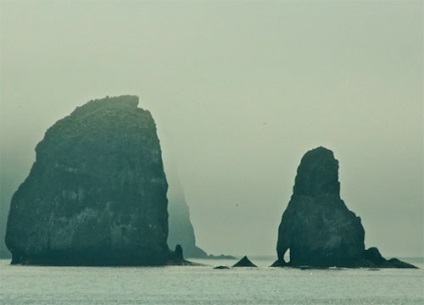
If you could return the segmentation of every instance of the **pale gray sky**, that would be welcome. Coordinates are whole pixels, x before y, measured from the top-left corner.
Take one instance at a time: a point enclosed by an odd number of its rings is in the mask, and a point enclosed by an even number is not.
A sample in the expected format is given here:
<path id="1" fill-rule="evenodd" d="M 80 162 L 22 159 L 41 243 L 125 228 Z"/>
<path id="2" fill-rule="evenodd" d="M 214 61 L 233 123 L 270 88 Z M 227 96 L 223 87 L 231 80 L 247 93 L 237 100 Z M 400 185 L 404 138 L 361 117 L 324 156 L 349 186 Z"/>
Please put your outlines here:
<path id="1" fill-rule="evenodd" d="M 348 207 L 361 217 L 366 231 L 366 246 L 377 246 L 385 256 L 424 256 L 423 199 L 423 80 L 423 1 L 31 1 L 2 1 L 0 8 L 1 206 L 8 205 L 12 194 L 27 175 L 35 157 L 34 149 L 48 127 L 90 99 L 132 93 L 140 97 L 140 106 L 151 111 L 156 121 L 166 162 L 171 159 L 175 162 L 190 209 L 198 245 L 210 253 L 274 255 L 280 218 L 290 198 L 296 170 L 302 155 L 308 150 L 321 145 L 333 150 L 340 163 L 341 194 Z"/>

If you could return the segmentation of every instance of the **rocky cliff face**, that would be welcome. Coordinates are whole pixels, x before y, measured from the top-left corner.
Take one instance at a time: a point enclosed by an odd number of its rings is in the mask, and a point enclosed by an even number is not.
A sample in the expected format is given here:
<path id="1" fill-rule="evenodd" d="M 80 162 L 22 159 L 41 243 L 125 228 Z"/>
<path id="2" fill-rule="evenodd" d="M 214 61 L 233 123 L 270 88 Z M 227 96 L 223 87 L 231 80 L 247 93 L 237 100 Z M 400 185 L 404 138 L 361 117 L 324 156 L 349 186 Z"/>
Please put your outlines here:
<path id="1" fill-rule="evenodd" d="M 168 230 L 167 196 L 167 185 L 162 162 L 161 151 L 154 121 L 150 113 L 137 107 L 139 98 L 131 95 L 91 101 L 75 110 L 72 114 L 57 122 L 47 131 L 44 138 L 36 147 L 36 160 L 29 175 L 13 196 L 7 226 L 6 243 L 13 256 L 13 263 L 74 265 L 165 265 L 168 254 L 167 240 Z"/>
<path id="2" fill-rule="evenodd" d="M 173 175 L 168 175 L 167 171 L 167 176 L 170 186 L 168 192 L 168 198 L 169 202 L 168 206 L 169 214 L 169 229 L 168 244 L 171 249 L 173 249 L 179 244 L 183 248 L 185 257 L 190 258 L 203 258 L 207 257 L 206 252 L 196 246 L 196 240 L 193 226 L 190 219 L 189 207 L 186 202 L 183 190 L 177 178 Z"/>
<path id="3" fill-rule="evenodd" d="M 331 151 L 322 147 L 320 147 L 308 152 L 304 155 L 298 168 L 292 197 L 283 215 L 278 234 L 277 253 L 280 262 L 284 262 L 284 254 L 290 249 L 290 265 L 297 266 L 301 265 L 322 266 L 351 266 L 362 257 L 364 250 L 364 231 L 360 218 L 348 209 L 340 196 L 340 185 L 338 179 L 338 162 Z"/>

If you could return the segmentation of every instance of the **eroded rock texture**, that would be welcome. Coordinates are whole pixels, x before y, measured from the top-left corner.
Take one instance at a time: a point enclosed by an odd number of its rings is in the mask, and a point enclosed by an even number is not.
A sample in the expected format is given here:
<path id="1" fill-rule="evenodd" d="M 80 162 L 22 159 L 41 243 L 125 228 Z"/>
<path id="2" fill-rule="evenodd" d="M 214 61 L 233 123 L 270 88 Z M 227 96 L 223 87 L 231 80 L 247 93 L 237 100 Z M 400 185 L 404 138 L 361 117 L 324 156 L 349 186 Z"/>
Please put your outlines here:
<path id="1" fill-rule="evenodd" d="M 137 107 L 139 98 L 133 95 L 91 101 L 80 107 L 48 129 L 43 140 L 36 146 L 36 160 L 28 176 L 13 196 L 7 226 L 6 243 L 13 256 L 12 263 L 62 265 L 165 265 L 168 257 L 167 237 L 168 233 L 167 193 L 167 183 L 163 168 L 160 146 L 154 121 L 150 113 Z"/>
<path id="2" fill-rule="evenodd" d="M 278 234 L 277 253 L 280 262 L 284 263 L 284 255 L 290 248 L 290 265 L 295 266 L 305 265 L 316 266 L 351 266 L 362 257 L 364 250 L 364 231 L 360 218 L 348 209 L 340 196 L 340 184 L 338 180 L 338 162 L 331 151 L 323 147 L 319 147 L 308 152 L 304 155 L 298 168 L 292 197 L 283 215 Z"/>

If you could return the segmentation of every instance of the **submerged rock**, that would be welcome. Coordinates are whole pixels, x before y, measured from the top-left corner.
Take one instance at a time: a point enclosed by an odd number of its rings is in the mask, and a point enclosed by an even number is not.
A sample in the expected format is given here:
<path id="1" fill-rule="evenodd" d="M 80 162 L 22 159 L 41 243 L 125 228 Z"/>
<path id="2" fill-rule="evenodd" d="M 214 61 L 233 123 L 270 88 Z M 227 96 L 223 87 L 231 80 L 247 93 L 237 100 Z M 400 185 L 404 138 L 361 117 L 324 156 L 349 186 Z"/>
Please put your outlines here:
<path id="1" fill-rule="evenodd" d="M 406 266 L 385 260 L 375 248 L 365 250 L 364 240 L 365 234 L 360 218 L 348 209 L 340 196 L 340 184 L 338 180 L 338 162 L 334 157 L 333 152 L 323 147 L 319 147 L 306 153 L 303 157 L 297 171 L 293 193 L 287 208 L 283 214 L 278 233 L 277 251 L 278 259 L 272 266 L 302 266 L 325 267 L 335 266 L 342 267 L 364 267 L 373 266 L 377 267 Z M 290 262 L 285 262 L 284 255 L 290 249 Z"/>
<path id="2" fill-rule="evenodd" d="M 210 254 L 205 258 L 213 260 L 231 259 L 235 259 L 237 258 L 231 255 L 227 255 L 223 254 L 217 255 Z"/>
<path id="3" fill-rule="evenodd" d="M 233 265 L 233 267 L 258 267 L 250 261 L 247 256 L 244 256 L 243 258 L 239 260 L 236 264 Z"/>
<path id="4" fill-rule="evenodd" d="M 168 233 L 167 193 L 167 183 L 163 168 L 160 146 L 153 118 L 148 111 L 138 108 L 138 96 L 121 96 L 91 101 L 80 107 L 48 129 L 43 140 L 36 146 L 36 160 L 28 176 L 13 196 L 7 226 L 6 243 L 13 256 L 12 263 L 59 265 L 163 265 L 167 263 L 169 251 L 166 241 Z"/>

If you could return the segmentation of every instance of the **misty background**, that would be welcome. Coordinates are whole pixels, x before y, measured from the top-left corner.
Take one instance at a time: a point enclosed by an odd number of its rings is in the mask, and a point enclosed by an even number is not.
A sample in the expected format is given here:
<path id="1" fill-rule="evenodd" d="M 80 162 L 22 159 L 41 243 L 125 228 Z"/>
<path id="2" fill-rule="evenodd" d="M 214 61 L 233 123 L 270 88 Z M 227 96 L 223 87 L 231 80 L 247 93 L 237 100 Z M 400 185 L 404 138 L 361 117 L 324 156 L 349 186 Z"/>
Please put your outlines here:
<path id="1" fill-rule="evenodd" d="M 188 203 L 198 245 L 210 254 L 275 255 L 278 226 L 291 195 L 297 166 L 306 151 L 321 145 L 333 150 L 340 166 L 341 196 L 348 208 L 361 217 L 366 233 L 366 246 L 377 246 L 385 256 L 424 256 L 423 99 L 424 66 L 423 61 L 423 1 L 8 1 L 0 0 L 0 148 L 1 252 L 5 252 L 4 240 L 5 224 L 12 195 L 27 176 L 35 158 L 35 147 L 49 127 L 79 106 L 92 99 L 125 94 L 134 94 L 140 97 L 140 107 L 150 110 L 156 122 L 166 168 L 175 168 Z"/>

